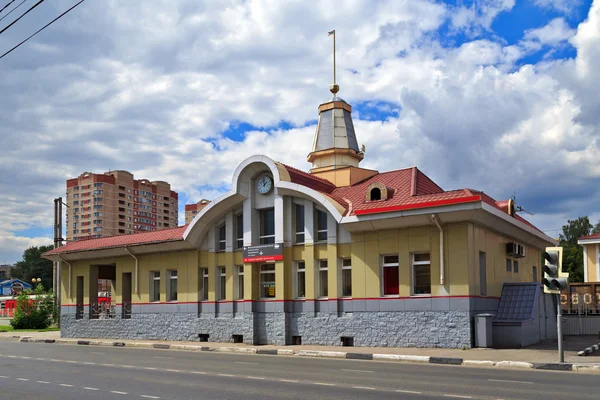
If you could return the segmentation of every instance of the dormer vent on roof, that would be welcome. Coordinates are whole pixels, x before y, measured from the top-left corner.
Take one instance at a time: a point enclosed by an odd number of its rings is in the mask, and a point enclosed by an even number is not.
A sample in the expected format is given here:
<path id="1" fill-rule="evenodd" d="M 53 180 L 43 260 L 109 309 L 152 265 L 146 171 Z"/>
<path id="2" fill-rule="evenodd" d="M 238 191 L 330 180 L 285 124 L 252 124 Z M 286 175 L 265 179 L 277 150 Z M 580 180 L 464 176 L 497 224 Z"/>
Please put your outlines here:
<path id="1" fill-rule="evenodd" d="M 369 202 L 371 201 L 388 200 L 388 191 L 387 187 L 383 184 L 378 182 L 373 182 L 367 187 L 365 195 L 365 201 Z"/>

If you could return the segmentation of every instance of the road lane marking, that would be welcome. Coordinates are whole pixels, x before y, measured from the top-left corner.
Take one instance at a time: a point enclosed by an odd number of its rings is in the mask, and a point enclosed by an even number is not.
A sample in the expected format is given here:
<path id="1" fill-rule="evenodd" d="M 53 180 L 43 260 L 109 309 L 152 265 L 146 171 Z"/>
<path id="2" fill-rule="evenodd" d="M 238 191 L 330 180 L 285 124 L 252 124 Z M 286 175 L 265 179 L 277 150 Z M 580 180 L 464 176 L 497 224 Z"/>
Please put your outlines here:
<path id="1" fill-rule="evenodd" d="M 45 359 L 43 358 L 35 358 L 35 360 L 41 361 L 45 361 Z"/>
<path id="2" fill-rule="evenodd" d="M 178 373 L 182 371 L 181 370 L 173 369 L 167 369 L 164 371 L 169 372 L 174 372 Z"/>
<path id="3" fill-rule="evenodd" d="M 82 389 L 87 390 L 93 391 L 97 391 L 100 389 L 96 388 L 90 387 L 85 387 Z"/>
<path id="4" fill-rule="evenodd" d="M 25 378 L 16 378 L 17 380 L 22 381 L 29 381 L 29 379 Z"/>
<path id="5" fill-rule="evenodd" d="M 149 370 L 157 370 L 157 368 L 153 367 L 144 367 L 144 369 Z"/>
<path id="6" fill-rule="evenodd" d="M 233 363 L 240 364 L 255 365 L 259 364 L 258 363 L 250 362 L 235 362 Z"/>
<path id="7" fill-rule="evenodd" d="M 534 382 L 528 381 L 507 380 L 496 379 L 488 379 L 488 381 L 496 382 L 511 383 L 517 383 L 530 384 L 534 384 Z"/>
<path id="8" fill-rule="evenodd" d="M 189 373 L 196 374 L 206 375 L 207 373 L 208 372 L 196 371 L 189 371 Z"/>
<path id="9" fill-rule="evenodd" d="M 96 363 L 92 362 L 83 362 L 83 364 L 88 365 L 96 365 Z"/>
<path id="10" fill-rule="evenodd" d="M 422 392 L 418 391 L 402 390 L 397 390 L 395 391 L 400 393 L 415 394 L 422 394 Z"/>
<path id="11" fill-rule="evenodd" d="M 127 365 L 121 365 L 122 368 L 135 368 L 135 366 Z"/>
<path id="12" fill-rule="evenodd" d="M 173 359 L 173 357 L 161 356 L 155 356 L 152 358 L 161 359 Z"/>
<path id="13" fill-rule="evenodd" d="M 110 393 L 123 395 L 127 395 L 128 393 L 129 392 L 114 391 L 110 391 Z"/>
<path id="14" fill-rule="evenodd" d="M 372 373 L 375 371 L 366 370 L 362 370 L 346 369 L 342 369 L 342 371 L 353 372 L 361 372 Z"/>
<path id="15" fill-rule="evenodd" d="M 48 384 L 51 382 L 45 381 L 35 381 L 38 383 L 44 384 Z"/>
<path id="16" fill-rule="evenodd" d="M 258 377 L 250 376 L 246 376 L 247 379 L 263 380 L 266 378 L 263 377 Z"/>
<path id="17" fill-rule="evenodd" d="M 376 390 L 376 389 L 372 387 L 358 386 L 353 386 L 354 389 L 372 390 Z"/>
<path id="18" fill-rule="evenodd" d="M 295 383 L 299 383 L 300 382 L 296 380 L 280 379 L 278 380 L 281 382 Z"/>
<path id="19" fill-rule="evenodd" d="M 73 387 L 73 385 L 67 384 L 59 384 L 60 386 L 67 387 Z"/>
<path id="20" fill-rule="evenodd" d="M 451 394 L 443 394 L 444 397 L 461 398 L 468 399 L 472 399 L 472 396 L 461 395 Z"/>
<path id="21" fill-rule="evenodd" d="M 316 385 L 329 386 L 335 386 L 335 384 L 331 383 L 316 382 L 312 383 Z"/>
<path id="22" fill-rule="evenodd" d="M 140 397 L 154 399 L 159 399 L 161 398 L 157 396 L 145 395 L 140 395 Z"/>
<path id="23" fill-rule="evenodd" d="M 18 358 L 25 359 L 32 359 L 29 357 L 25 356 L 21 356 Z"/>
<path id="24" fill-rule="evenodd" d="M 0 376 L 0 378 L 5 379 L 9 379 L 9 377 L 7 376 L 2 376 L 4 375 Z"/>
<path id="25" fill-rule="evenodd" d="M 228 374 L 217 374 L 218 376 L 229 377 L 234 377 L 234 375 Z"/>
<path id="26" fill-rule="evenodd" d="M 100 365 L 109 367 L 113 367 L 116 365 L 112 364 L 101 364 Z"/>

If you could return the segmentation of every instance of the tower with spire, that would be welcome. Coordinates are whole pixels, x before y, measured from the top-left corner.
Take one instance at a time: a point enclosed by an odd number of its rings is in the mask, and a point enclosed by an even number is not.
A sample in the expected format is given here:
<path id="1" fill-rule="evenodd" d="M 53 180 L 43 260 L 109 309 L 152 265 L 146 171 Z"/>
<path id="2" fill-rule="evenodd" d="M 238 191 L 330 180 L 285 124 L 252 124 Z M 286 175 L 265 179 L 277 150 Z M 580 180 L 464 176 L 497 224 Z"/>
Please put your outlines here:
<path id="1" fill-rule="evenodd" d="M 337 95 L 340 89 L 336 82 L 335 63 L 335 30 L 328 33 L 333 36 L 334 44 L 334 83 L 330 86 L 330 90 L 333 95 L 332 99 L 320 105 L 318 109 L 319 117 L 312 148 L 307 158 L 312 165 L 310 173 L 328 180 L 338 186 L 347 186 L 378 173 L 376 171 L 359 168 L 359 163 L 364 159 L 364 152 L 359 149 L 351 114 L 353 107 Z"/>

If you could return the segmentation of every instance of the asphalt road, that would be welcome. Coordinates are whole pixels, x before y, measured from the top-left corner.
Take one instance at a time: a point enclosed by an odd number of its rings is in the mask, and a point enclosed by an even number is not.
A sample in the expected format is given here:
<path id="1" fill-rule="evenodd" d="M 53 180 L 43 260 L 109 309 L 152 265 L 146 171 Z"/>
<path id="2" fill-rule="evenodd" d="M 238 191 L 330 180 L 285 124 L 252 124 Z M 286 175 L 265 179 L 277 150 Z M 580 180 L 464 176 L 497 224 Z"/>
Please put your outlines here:
<path id="1" fill-rule="evenodd" d="M 206 352 L 187 352 L 126 348 L 75 346 L 10 342 L 0 342 L 0 398 L 9 400 L 38 399 L 50 400 L 81 399 L 162 399 L 166 400 L 203 399 L 329 399 L 333 400 L 370 399 L 520 399 L 559 399 L 598 400 L 600 391 L 600 381 L 598 375 L 578 373 L 493 369 L 368 361 L 324 359 L 260 355 L 249 355 Z"/>

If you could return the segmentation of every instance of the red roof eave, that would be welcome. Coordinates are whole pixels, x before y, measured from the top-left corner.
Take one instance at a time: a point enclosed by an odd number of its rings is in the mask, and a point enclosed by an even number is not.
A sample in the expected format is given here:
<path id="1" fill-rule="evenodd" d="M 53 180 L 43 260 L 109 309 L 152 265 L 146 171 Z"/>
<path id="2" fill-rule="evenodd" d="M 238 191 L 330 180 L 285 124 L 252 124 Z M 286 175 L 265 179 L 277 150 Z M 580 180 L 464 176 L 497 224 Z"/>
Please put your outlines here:
<path id="1" fill-rule="evenodd" d="M 470 196 L 462 198 L 440 200 L 418 203 L 393 206 L 359 210 L 355 210 L 354 215 L 363 215 L 398 211 L 407 210 L 429 208 L 449 205 L 458 204 L 477 202 L 482 200 L 481 196 Z"/>

